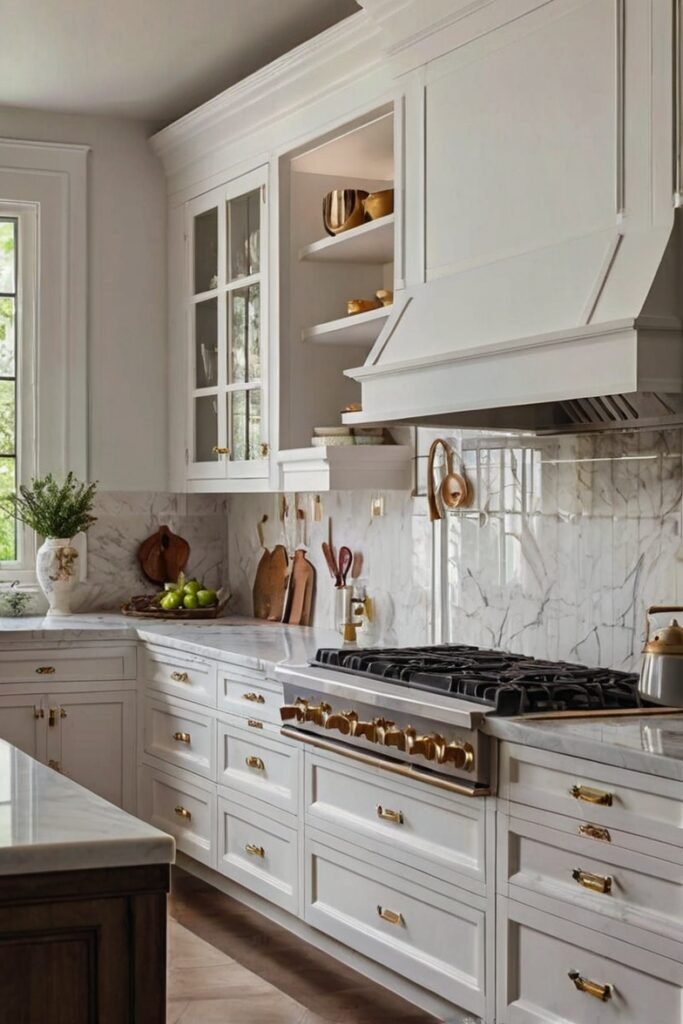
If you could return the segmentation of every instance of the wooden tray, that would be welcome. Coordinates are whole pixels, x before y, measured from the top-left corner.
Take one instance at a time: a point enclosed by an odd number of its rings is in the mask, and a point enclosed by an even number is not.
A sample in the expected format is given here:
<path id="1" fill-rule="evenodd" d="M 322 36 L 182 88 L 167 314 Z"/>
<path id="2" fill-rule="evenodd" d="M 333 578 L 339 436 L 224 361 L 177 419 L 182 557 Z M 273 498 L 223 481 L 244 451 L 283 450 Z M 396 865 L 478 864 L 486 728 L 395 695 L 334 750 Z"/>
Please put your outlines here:
<path id="1" fill-rule="evenodd" d="M 220 589 L 217 593 L 218 603 L 214 606 L 209 608 L 164 610 L 156 603 L 160 598 L 156 595 L 140 595 L 132 597 L 130 601 L 121 606 L 121 613 L 127 616 L 162 620 L 215 619 L 221 615 L 231 595 Z"/>

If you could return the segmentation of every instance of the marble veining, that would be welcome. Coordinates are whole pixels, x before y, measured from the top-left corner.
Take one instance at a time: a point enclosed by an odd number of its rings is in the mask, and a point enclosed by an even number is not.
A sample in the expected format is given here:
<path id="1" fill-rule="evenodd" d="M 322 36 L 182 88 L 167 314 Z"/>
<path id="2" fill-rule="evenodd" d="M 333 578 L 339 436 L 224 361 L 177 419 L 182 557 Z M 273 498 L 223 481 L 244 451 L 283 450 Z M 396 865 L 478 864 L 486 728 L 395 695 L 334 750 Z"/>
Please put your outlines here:
<path id="1" fill-rule="evenodd" d="M 0 875 L 7 875 L 167 863 L 175 861 L 175 843 L 171 837 L 125 812 L 30 757 L 4 741 L 0 739 Z"/>

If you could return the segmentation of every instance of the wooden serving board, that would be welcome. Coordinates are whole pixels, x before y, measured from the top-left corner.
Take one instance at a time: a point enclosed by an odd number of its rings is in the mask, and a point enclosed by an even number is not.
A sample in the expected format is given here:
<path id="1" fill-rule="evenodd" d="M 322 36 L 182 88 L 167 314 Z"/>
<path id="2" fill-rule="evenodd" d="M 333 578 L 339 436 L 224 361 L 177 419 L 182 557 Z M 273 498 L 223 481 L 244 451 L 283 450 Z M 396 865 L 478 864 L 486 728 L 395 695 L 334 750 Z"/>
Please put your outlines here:
<path id="1" fill-rule="evenodd" d="M 288 620 L 289 624 L 308 626 L 311 622 L 316 572 L 314 566 L 306 557 L 306 552 L 302 549 L 297 549 L 295 553 L 291 573 L 289 608 Z"/>
<path id="2" fill-rule="evenodd" d="M 281 622 L 286 594 L 288 560 L 286 548 L 279 543 L 272 550 L 264 549 L 258 565 L 252 592 L 253 598 L 253 613 L 255 618 Z"/>
<path id="3" fill-rule="evenodd" d="M 143 574 L 152 582 L 162 584 L 176 581 L 189 560 L 190 546 L 186 540 L 174 534 L 167 525 L 163 525 L 140 545 L 137 555 Z"/>

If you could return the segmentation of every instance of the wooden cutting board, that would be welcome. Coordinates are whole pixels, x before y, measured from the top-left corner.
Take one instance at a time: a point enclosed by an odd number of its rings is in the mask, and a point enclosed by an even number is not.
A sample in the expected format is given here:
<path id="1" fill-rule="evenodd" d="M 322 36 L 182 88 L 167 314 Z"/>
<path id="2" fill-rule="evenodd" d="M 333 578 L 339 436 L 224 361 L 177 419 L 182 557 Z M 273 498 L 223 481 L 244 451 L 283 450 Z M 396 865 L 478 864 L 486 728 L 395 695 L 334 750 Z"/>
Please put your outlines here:
<path id="1" fill-rule="evenodd" d="M 172 533 L 168 526 L 162 525 L 158 530 L 140 545 L 137 556 L 143 573 L 150 581 L 161 584 L 168 582 L 175 582 L 187 564 L 190 553 L 190 546 L 188 542 L 179 536 Z"/>
<path id="2" fill-rule="evenodd" d="M 286 548 L 282 545 L 276 545 L 272 551 L 264 548 L 261 558 L 258 564 L 252 592 L 254 617 L 274 621 L 281 621 L 284 605 L 286 590 L 288 559 Z"/>
<path id="3" fill-rule="evenodd" d="M 311 562 L 306 558 L 306 552 L 302 549 L 296 549 L 291 572 L 290 597 L 290 604 L 288 622 L 293 625 L 310 625 L 311 620 L 315 583 L 315 569 Z"/>

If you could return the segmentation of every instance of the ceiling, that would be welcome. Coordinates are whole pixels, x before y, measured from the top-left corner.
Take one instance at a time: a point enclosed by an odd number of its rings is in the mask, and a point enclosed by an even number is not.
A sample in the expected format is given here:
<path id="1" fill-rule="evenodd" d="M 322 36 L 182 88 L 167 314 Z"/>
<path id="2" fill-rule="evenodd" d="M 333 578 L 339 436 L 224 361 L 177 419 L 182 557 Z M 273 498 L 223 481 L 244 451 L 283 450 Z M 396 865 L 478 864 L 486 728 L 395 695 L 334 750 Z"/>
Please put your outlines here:
<path id="1" fill-rule="evenodd" d="M 284 53 L 360 9 L 354 0 L 113 0 L 0 0 L 2 19 L 2 60 L 0 64 L 0 104 L 76 113 L 118 115 L 168 123 Z"/>

